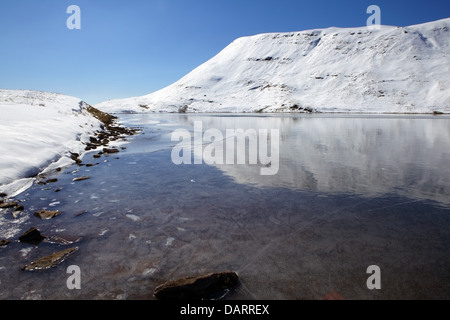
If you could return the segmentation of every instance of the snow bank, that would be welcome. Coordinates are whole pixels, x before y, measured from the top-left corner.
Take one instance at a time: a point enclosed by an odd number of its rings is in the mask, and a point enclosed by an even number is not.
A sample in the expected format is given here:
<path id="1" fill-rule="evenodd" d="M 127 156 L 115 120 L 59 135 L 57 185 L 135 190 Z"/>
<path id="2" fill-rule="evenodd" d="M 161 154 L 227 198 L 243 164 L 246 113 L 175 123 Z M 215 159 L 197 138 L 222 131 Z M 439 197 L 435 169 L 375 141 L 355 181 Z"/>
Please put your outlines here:
<path id="1" fill-rule="evenodd" d="M 81 143 L 88 141 L 91 134 L 100 129 L 101 123 L 86 111 L 86 105 L 79 99 L 54 93 L 19 90 L 0 90 L 0 192 L 4 192 L 10 197 L 22 192 L 32 183 L 33 177 L 44 170 L 72 164 L 69 152 L 83 154 L 85 146 Z"/>
<path id="2" fill-rule="evenodd" d="M 299 112 L 318 111 L 322 112 L 415 113 L 450 112 L 450 18 L 410 27 L 398 27 L 384 26 L 377 30 L 370 30 L 366 27 L 356 28 L 334 28 L 288 33 L 265 34 L 237 39 L 216 56 L 170 86 L 147 96 L 103 102 L 95 107 L 107 112 Z"/>

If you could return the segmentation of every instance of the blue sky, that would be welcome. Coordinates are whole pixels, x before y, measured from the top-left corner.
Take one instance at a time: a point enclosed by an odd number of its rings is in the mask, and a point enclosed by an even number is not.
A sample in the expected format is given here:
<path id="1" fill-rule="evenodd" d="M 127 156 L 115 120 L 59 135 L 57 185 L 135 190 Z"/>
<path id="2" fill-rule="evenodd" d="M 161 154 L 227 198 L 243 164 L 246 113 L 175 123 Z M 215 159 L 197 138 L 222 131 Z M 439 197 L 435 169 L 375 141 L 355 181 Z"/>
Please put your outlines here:
<path id="1" fill-rule="evenodd" d="M 174 82 L 218 53 L 236 38 L 261 33 L 298 31 L 317 28 L 335 27 L 357 27 L 364 26 L 369 15 L 365 13 L 369 5 L 375 4 L 381 8 L 381 23 L 387 25 L 406 26 L 450 17 L 450 0 L 377 1 L 373 0 L 309 0 L 141 0 L 0 0 L 0 89 L 26 89 L 56 92 L 78 97 L 92 104 L 111 99 L 144 95 L 162 88 Z M 81 30 L 69 30 L 65 24 L 70 15 L 66 11 L 71 4 L 81 8 Z"/>

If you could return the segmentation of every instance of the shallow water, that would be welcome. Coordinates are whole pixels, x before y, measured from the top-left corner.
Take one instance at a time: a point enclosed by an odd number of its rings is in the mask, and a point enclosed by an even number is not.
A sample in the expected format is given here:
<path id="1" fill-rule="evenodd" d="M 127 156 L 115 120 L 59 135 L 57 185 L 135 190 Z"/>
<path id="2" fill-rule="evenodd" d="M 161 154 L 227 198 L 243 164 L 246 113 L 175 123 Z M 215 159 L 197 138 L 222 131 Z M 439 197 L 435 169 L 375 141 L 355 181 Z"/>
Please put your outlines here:
<path id="1" fill-rule="evenodd" d="M 73 241 L 70 245 L 46 242 L 32 246 L 15 241 L 0 249 L 0 299 L 153 299 L 153 289 L 168 280 L 211 272 L 232 270 L 239 273 L 241 285 L 228 295 L 226 299 L 319 299 L 331 292 L 337 292 L 346 299 L 449 299 L 450 290 L 450 118 L 417 116 L 238 115 L 152 115 L 120 115 L 123 124 L 142 127 L 143 133 L 132 137 L 121 153 L 93 160 L 92 153 L 85 156 L 83 163 L 99 163 L 92 167 L 71 167 L 56 175 L 58 182 L 43 186 L 37 185 L 15 199 L 24 201 L 25 211 L 15 219 L 5 209 L 0 216 L 0 239 L 15 240 L 30 227 L 35 227 L 48 237 L 58 237 Z M 194 121 L 201 121 L 204 129 L 278 129 L 280 133 L 279 170 L 276 175 L 264 176 L 260 174 L 261 164 L 251 165 L 174 165 L 171 159 L 172 147 L 178 143 L 171 140 L 171 133 L 178 128 L 193 131 Z M 36 259 L 71 246 L 78 246 L 79 250 L 56 268 L 38 272 L 24 272 L 20 268 Z M 69 290 L 66 285 L 69 265 L 78 265 L 81 271 L 81 290 Z M 368 278 L 367 267 L 377 265 L 381 270 L 381 290 L 368 290 L 366 283 Z M 40 209 L 61 210 L 62 216 L 43 222 L 33 216 L 33 212 Z M 88 180 L 73 183 L 72 178 L 90 175 Z"/>

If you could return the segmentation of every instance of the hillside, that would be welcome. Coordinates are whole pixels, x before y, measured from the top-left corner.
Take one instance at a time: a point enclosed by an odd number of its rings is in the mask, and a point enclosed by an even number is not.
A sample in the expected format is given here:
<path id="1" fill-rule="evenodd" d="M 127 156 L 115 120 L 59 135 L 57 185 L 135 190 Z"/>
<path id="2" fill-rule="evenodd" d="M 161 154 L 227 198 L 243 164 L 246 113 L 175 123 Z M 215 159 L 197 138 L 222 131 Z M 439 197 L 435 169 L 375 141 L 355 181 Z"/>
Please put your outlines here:
<path id="1" fill-rule="evenodd" d="M 424 24 L 406 27 L 382 26 L 380 30 L 370 30 L 366 27 L 356 28 L 332 28 L 299 32 L 264 34 L 237 39 L 217 55 L 175 83 L 159 91 L 143 96 L 100 103 L 96 107 L 107 112 L 312 112 L 416 113 L 450 112 L 450 18 Z"/>

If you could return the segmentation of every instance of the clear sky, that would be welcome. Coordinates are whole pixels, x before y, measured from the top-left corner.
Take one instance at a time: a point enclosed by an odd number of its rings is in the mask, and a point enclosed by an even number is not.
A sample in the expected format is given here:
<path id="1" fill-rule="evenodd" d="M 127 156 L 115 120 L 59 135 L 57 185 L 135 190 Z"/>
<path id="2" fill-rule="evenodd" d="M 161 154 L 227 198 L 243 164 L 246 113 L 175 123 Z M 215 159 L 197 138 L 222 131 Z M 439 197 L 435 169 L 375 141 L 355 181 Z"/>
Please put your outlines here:
<path id="1" fill-rule="evenodd" d="M 450 0 L 309 0 L 90 0 L 0 0 L 0 89 L 27 89 L 57 92 L 81 98 L 91 104 L 111 99 L 145 95 L 162 88 L 176 81 L 196 67 L 213 57 L 236 38 L 268 32 L 284 32 L 333 27 L 364 27 L 369 16 L 366 12 L 369 5 L 378 5 L 381 9 L 381 24 L 386 25 L 406 26 L 450 17 Z M 81 11 L 81 30 L 69 30 L 66 23 L 71 14 L 66 13 L 69 5 L 78 5 Z"/>

